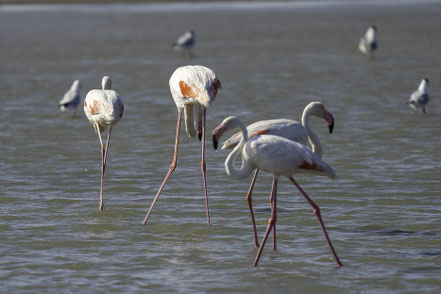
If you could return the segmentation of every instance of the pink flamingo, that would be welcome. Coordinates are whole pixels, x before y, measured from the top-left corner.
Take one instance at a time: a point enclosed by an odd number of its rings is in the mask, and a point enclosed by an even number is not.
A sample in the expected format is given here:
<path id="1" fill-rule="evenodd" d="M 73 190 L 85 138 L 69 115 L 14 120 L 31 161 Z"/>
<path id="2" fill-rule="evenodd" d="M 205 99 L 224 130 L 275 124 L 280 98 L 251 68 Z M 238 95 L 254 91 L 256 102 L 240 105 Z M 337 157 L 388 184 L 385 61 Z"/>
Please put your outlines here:
<path id="1" fill-rule="evenodd" d="M 98 134 L 101 146 L 101 155 L 102 159 L 101 172 L 100 201 L 99 206 L 99 210 L 104 210 L 103 195 L 103 188 L 104 174 L 106 166 L 107 157 L 111 134 L 112 127 L 123 117 L 124 107 L 122 100 L 116 91 L 111 89 L 111 78 L 105 75 L 102 80 L 102 89 L 94 89 L 88 92 L 84 102 L 84 112 Z M 104 148 L 102 140 L 101 133 L 106 129 L 104 128 L 109 127 L 108 131 L 106 147 Z"/>
<path id="2" fill-rule="evenodd" d="M 220 138 L 227 130 L 239 128 L 241 131 L 242 137 L 239 143 L 228 156 L 225 162 L 226 171 L 228 175 L 238 179 L 242 179 L 250 175 L 255 168 L 271 173 L 273 176 L 273 182 L 270 200 L 271 214 L 266 231 L 253 264 L 253 266 L 257 266 L 265 244 L 268 237 L 272 229 L 275 229 L 277 219 L 277 184 L 280 176 L 286 176 L 299 190 L 311 206 L 318 219 L 327 242 L 338 266 L 342 265 L 332 244 L 325 227 L 319 208 L 304 191 L 293 178 L 291 174 L 304 173 L 314 173 L 320 175 L 327 176 L 333 179 L 336 178 L 336 172 L 309 148 L 297 142 L 279 136 L 260 134 L 249 139 L 245 125 L 236 117 L 227 117 L 213 132 L 213 141 L 215 149 Z M 234 161 L 240 154 L 242 158 L 242 164 L 240 168 L 234 167 Z M 276 250 L 276 245 L 275 230 L 273 244 L 274 250 Z M 311 143 L 318 145 L 319 141 Z"/>
<path id="3" fill-rule="evenodd" d="M 204 191 L 206 204 L 207 221 L 209 226 L 210 224 L 206 179 L 205 148 L 205 135 L 206 113 L 206 108 L 214 101 L 221 84 L 215 73 L 207 67 L 197 65 L 195 66 L 186 66 L 176 69 L 172 75 L 169 82 L 171 92 L 178 110 L 178 114 L 175 141 L 174 157 L 169 169 L 142 223 L 145 224 L 155 204 L 167 181 L 177 166 L 178 148 L 182 114 L 184 111 L 186 131 L 189 136 L 192 137 L 196 136 L 195 123 L 197 126 L 198 139 L 202 141 L 202 154 L 201 167 L 203 178 Z"/>
<path id="4" fill-rule="evenodd" d="M 324 107 L 323 103 L 319 102 L 310 102 L 304 109 L 302 117 L 302 123 L 289 119 L 276 119 L 259 121 L 247 126 L 248 137 L 250 138 L 263 133 L 283 137 L 302 144 L 306 146 L 308 141 L 315 142 L 311 144 L 314 153 L 321 158 L 322 156 L 322 148 L 320 144 L 317 144 L 318 139 L 314 132 L 310 129 L 309 122 L 310 115 L 325 119 L 324 120 L 329 127 L 329 132 L 332 133 L 334 124 L 334 117 Z M 259 169 L 256 169 L 249 188 L 246 198 L 249 207 L 253 228 L 255 247 L 258 248 L 259 246 L 255 221 L 252 204 L 252 193 Z M 221 149 L 232 149 L 240 142 L 241 136 L 241 132 L 238 132 L 224 142 Z M 308 133 L 310 138 L 308 140 Z"/>

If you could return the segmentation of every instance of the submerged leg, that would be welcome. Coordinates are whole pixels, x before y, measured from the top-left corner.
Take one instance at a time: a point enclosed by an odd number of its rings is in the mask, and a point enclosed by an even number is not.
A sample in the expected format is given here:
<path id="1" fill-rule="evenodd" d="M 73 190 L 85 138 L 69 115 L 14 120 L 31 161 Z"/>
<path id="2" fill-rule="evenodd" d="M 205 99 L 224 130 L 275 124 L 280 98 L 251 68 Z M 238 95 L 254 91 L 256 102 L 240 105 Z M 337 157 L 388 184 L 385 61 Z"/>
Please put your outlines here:
<path id="1" fill-rule="evenodd" d="M 259 170 L 260 169 L 256 169 L 255 173 L 252 180 L 247 194 L 246 197 L 247 202 L 249 207 L 251 218 L 253 229 L 255 245 L 255 249 L 259 247 L 259 243 L 258 241 L 256 225 L 255 220 L 252 203 L 252 193 L 255 183 Z"/>
<path id="2" fill-rule="evenodd" d="M 331 251 L 338 266 L 343 266 L 343 265 L 339 259 L 335 250 L 333 246 L 326 230 L 325 226 L 321 217 L 320 209 L 310 198 L 298 184 L 292 177 L 289 177 L 289 180 L 294 184 L 309 203 L 313 209 L 314 214 L 316 215 L 320 223 L 322 230 L 324 234 L 329 247 L 330 247 Z"/>
<path id="3" fill-rule="evenodd" d="M 272 213 L 270 218 L 268 222 L 268 226 L 261 244 L 259 248 L 258 252 L 254 261 L 253 266 L 256 267 L 258 263 L 267 239 L 270 233 L 272 228 L 276 226 L 275 225 L 277 220 L 277 215 L 276 211 L 277 209 L 276 205 L 277 189 L 277 184 L 278 180 L 277 179 L 273 179 L 273 183 L 270 201 L 272 209 Z"/>
<path id="4" fill-rule="evenodd" d="M 166 183 L 169 178 L 175 169 L 177 165 L 178 149 L 180 131 L 182 112 L 183 111 L 179 111 L 177 121 L 176 134 L 175 139 L 175 143 L 174 156 L 168 172 L 163 181 L 154 199 L 142 223 L 142 225 L 146 223 L 151 212 L 156 202 Z"/>
<path id="5" fill-rule="evenodd" d="M 206 209 L 207 221 L 209 227 L 210 225 L 210 220 L 209 209 L 207 192 L 206 173 L 205 152 L 205 138 L 206 118 L 206 109 L 203 109 L 202 118 L 202 152 L 201 167 L 203 178 L 204 192 L 206 205 Z"/>

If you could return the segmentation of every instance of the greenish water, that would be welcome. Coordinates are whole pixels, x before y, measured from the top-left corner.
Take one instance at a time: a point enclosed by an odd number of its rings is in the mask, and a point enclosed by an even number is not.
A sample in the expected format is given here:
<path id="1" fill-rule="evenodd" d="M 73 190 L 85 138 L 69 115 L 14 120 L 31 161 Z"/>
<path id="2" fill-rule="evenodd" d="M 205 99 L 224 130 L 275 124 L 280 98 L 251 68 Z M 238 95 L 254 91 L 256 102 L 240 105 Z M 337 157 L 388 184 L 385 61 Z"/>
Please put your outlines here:
<path id="1" fill-rule="evenodd" d="M 441 291 L 440 145 L 441 39 L 439 34 L 441 7 L 439 2 L 367 4 L 324 1 L 289 3 L 171 4 L 43 6 L 0 6 L 0 92 L 1 106 L 0 135 L 0 285 L 3 292 L 131 292 L 142 291 L 169 292 L 312 293 L 435 293 Z M 182 134 L 178 166 L 160 198 L 147 225 L 139 225 L 171 163 L 177 112 L 169 91 L 168 80 L 175 68 L 189 64 L 200 64 L 215 69 L 223 85 L 207 115 L 208 135 L 227 115 L 237 115 L 247 124 L 262 119 L 286 117 L 299 120 L 304 106 L 311 100 L 322 100 L 335 118 L 335 132 L 330 136 L 320 120 L 310 122 L 323 144 L 325 160 L 338 172 L 338 181 L 299 174 L 297 180 L 321 208 L 323 218 L 344 267 L 336 268 L 315 216 L 298 191 L 285 178 L 279 181 L 278 214 L 278 251 L 274 253 L 268 243 L 257 269 L 251 266 L 256 253 L 245 196 L 250 179 L 239 181 L 226 176 L 223 163 L 228 153 L 213 150 L 207 140 L 207 173 L 212 226 L 207 228 L 200 170 L 200 143 Z M 82 98 L 90 89 L 99 87 L 102 75 L 109 75 L 125 104 L 125 116 L 113 129 L 105 182 L 105 212 L 98 212 L 100 154 L 98 138 L 80 108 L 75 116 L 62 115 L 56 105 L 75 78 L 83 81 Z M 254 195 L 259 237 L 263 235 L 269 216 L 270 176 L 261 173 Z M 415 115 L 405 104 L 423 77 L 429 78 L 431 99 L 426 115 Z M 379 28 L 379 52 L 373 59 L 362 56 L 357 49 L 358 39 L 372 23 Z M 171 49 L 171 44 L 184 30 L 196 30 L 197 42 L 194 59 L 183 58 Z"/>

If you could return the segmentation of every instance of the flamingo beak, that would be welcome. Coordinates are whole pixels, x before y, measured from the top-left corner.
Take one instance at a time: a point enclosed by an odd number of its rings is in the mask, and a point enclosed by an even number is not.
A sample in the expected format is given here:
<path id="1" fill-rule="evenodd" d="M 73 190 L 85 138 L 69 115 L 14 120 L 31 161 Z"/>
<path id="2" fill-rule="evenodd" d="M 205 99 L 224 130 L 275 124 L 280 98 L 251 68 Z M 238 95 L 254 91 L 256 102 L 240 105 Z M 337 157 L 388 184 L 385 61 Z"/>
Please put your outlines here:
<path id="1" fill-rule="evenodd" d="M 201 120 L 198 124 L 198 138 L 200 142 L 202 138 L 202 122 Z"/>
<path id="2" fill-rule="evenodd" d="M 215 150 L 217 150 L 219 141 L 222 136 L 228 129 L 229 124 L 223 123 L 222 123 L 216 127 L 212 134 L 213 146 Z"/>
<path id="3" fill-rule="evenodd" d="M 323 118 L 328 126 L 329 129 L 329 133 L 332 134 L 334 126 L 334 118 L 331 113 L 324 109 L 323 116 Z"/>

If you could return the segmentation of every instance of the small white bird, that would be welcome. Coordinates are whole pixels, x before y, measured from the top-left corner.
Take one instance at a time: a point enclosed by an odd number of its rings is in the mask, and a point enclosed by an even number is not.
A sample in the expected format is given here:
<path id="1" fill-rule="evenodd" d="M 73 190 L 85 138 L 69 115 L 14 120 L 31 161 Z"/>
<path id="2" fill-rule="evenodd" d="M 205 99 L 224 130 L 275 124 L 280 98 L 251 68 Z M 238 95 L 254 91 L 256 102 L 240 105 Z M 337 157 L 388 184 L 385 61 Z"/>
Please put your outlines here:
<path id="1" fill-rule="evenodd" d="M 70 89 L 65 93 L 62 99 L 59 103 L 59 108 L 60 106 L 61 111 L 65 112 L 76 109 L 80 102 L 80 90 L 82 87 L 81 83 L 79 80 L 75 80 L 72 85 Z"/>
<path id="2" fill-rule="evenodd" d="M 176 125 L 175 146 L 173 160 L 167 173 L 142 223 L 146 223 L 155 204 L 167 181 L 177 166 L 178 148 L 182 115 L 184 112 L 184 118 L 187 134 L 191 137 L 196 136 L 196 125 L 198 138 L 202 143 L 201 154 L 202 152 L 201 166 L 206 205 L 207 221 L 210 226 L 210 220 L 208 202 L 206 179 L 205 146 L 206 110 L 216 98 L 218 90 L 221 88 L 221 84 L 215 72 L 208 68 L 200 65 L 194 66 L 187 66 L 179 67 L 172 75 L 169 81 L 170 90 L 178 111 L 177 126 Z"/>
<path id="3" fill-rule="evenodd" d="M 124 107 L 122 100 L 116 91 L 111 89 L 111 78 L 105 75 L 102 80 L 102 89 L 94 89 L 89 91 L 84 102 L 84 112 L 98 134 L 101 146 L 101 155 L 102 159 L 101 172 L 100 201 L 99 210 L 104 210 L 103 197 L 103 187 L 104 175 L 112 127 L 123 117 Z M 107 126 L 109 128 L 107 138 L 106 146 L 103 145 L 101 134 Z"/>
<path id="4" fill-rule="evenodd" d="M 195 46 L 196 41 L 195 36 L 195 32 L 192 30 L 186 32 L 181 36 L 178 39 L 173 45 L 174 49 L 190 55 L 191 57 L 191 48 Z"/>
<path id="5" fill-rule="evenodd" d="M 275 232 L 277 217 L 277 184 L 280 176 L 287 177 L 299 190 L 311 206 L 319 221 L 327 242 L 338 266 L 343 266 L 334 249 L 326 230 L 318 207 L 297 183 L 292 176 L 294 174 L 309 173 L 336 178 L 336 174 L 334 170 L 307 147 L 299 143 L 282 137 L 271 135 L 257 135 L 249 139 L 245 125 L 236 117 L 232 116 L 226 118 L 213 132 L 213 142 L 216 147 L 218 141 L 227 130 L 240 128 L 242 137 L 239 143 L 228 156 L 225 162 L 225 166 L 227 174 L 237 179 L 242 179 L 250 175 L 256 168 L 267 172 L 273 175 L 273 183 L 270 201 L 271 209 L 271 216 L 269 220 L 267 229 L 254 262 L 253 266 L 257 266 L 261 254 L 268 236 L 272 229 L 274 230 L 273 248 L 276 249 L 276 236 Z M 243 162 L 239 168 L 234 166 L 234 161 L 240 154 Z M 310 142 L 313 144 L 320 144 L 320 141 Z"/>
<path id="6" fill-rule="evenodd" d="M 377 44 L 376 35 L 377 29 L 375 25 L 371 25 L 367 30 L 364 36 L 360 39 L 358 47 L 361 52 L 367 55 L 372 55 L 374 51 L 376 51 L 378 47 L 378 42 Z"/>
<path id="7" fill-rule="evenodd" d="M 427 78 L 423 78 L 417 90 L 413 92 L 408 103 L 407 103 L 415 112 L 416 115 L 418 108 L 422 108 L 424 115 L 426 112 L 425 107 L 428 103 L 430 99 L 428 93 L 428 87 L 429 81 Z"/>
<path id="8" fill-rule="evenodd" d="M 320 158 L 322 157 L 322 151 L 321 144 L 318 144 L 318 138 L 310 128 L 309 123 L 310 116 L 314 116 L 323 119 L 328 126 L 330 134 L 332 133 L 334 125 L 334 119 L 331 113 L 327 111 L 322 102 L 310 102 L 304 109 L 302 116 L 302 123 L 288 119 L 276 119 L 259 121 L 252 124 L 247 127 L 248 138 L 250 139 L 255 136 L 265 134 L 279 136 L 302 144 L 306 146 L 308 142 L 308 137 L 311 138 L 311 147 L 313 148 L 313 152 Z M 255 246 L 257 248 L 259 247 L 252 203 L 252 193 L 259 170 L 257 168 L 252 179 L 246 198 L 249 207 L 254 234 Z M 238 132 L 224 142 L 221 149 L 233 149 L 240 141 L 242 137 L 241 132 Z"/>

